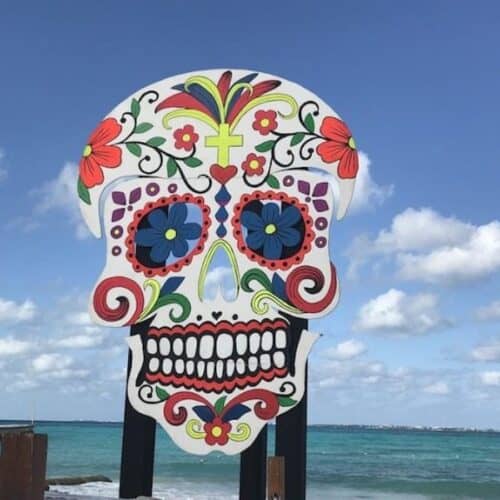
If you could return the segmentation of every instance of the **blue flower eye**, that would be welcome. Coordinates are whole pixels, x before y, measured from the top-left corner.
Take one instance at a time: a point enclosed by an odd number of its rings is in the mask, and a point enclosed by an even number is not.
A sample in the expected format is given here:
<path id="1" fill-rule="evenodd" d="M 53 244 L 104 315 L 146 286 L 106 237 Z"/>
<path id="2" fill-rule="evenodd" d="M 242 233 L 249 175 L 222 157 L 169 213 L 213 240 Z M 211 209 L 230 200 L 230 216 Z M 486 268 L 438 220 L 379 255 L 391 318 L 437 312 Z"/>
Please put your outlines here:
<path id="1" fill-rule="evenodd" d="M 162 199 L 155 208 L 138 217 L 136 229 L 132 233 L 129 248 L 135 250 L 133 255 L 129 253 L 128 258 L 133 262 L 136 270 L 143 270 L 147 275 L 164 274 L 170 270 L 176 271 L 189 262 L 193 255 L 202 251 L 204 242 L 207 237 L 207 230 L 210 223 L 208 216 L 209 208 L 204 205 L 202 198 L 189 195 L 177 196 Z"/>

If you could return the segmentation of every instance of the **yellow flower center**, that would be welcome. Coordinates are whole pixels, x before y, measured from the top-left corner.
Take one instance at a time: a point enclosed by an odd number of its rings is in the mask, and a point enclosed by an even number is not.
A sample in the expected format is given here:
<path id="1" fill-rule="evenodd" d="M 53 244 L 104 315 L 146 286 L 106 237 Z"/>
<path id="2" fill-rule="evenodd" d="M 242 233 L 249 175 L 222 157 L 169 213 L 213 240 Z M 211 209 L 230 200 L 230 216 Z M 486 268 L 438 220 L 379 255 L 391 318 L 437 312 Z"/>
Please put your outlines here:
<path id="1" fill-rule="evenodd" d="M 214 426 L 211 431 L 212 435 L 217 438 L 218 437 L 220 437 L 222 433 L 222 428 L 219 426 Z"/>
<path id="2" fill-rule="evenodd" d="M 274 234 L 277 230 L 276 225 L 271 223 L 271 224 L 266 225 L 265 229 L 265 233 L 269 235 L 270 235 Z"/>
<path id="3" fill-rule="evenodd" d="M 348 146 L 352 149 L 354 150 L 356 149 L 356 145 L 355 141 L 353 137 L 350 137 L 348 142 Z"/>
<path id="4" fill-rule="evenodd" d="M 260 164 L 258 160 L 255 159 L 250 161 L 249 165 L 251 169 L 258 169 L 260 166 Z"/>
<path id="5" fill-rule="evenodd" d="M 185 142 L 187 142 L 191 140 L 191 135 L 186 133 L 182 136 L 182 140 Z"/>
<path id="6" fill-rule="evenodd" d="M 266 127 L 269 126 L 270 122 L 269 119 L 265 118 L 261 120 L 261 123 L 260 121 L 262 127 Z"/>
<path id="7" fill-rule="evenodd" d="M 171 228 L 165 232 L 165 237 L 167 240 L 171 240 L 175 239 L 176 235 L 177 234 L 175 229 Z"/>
<path id="8" fill-rule="evenodd" d="M 91 155 L 92 153 L 92 148 L 91 146 L 87 144 L 84 148 L 83 153 L 83 157 L 85 157 L 85 158 Z"/>

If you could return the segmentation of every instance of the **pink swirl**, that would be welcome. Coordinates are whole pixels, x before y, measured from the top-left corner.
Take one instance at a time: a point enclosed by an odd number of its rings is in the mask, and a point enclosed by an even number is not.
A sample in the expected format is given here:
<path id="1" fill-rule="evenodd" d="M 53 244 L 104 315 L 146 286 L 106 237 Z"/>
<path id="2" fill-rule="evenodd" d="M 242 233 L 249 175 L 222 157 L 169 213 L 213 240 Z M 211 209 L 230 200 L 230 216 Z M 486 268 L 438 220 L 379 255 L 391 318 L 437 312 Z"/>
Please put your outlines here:
<path id="1" fill-rule="evenodd" d="M 134 324 L 138 319 L 144 308 L 144 297 L 141 289 L 137 283 L 128 278 L 116 276 L 107 278 L 100 282 L 95 291 L 93 297 L 93 306 L 96 313 L 101 319 L 110 322 L 116 322 L 124 318 L 127 314 L 130 308 L 130 303 L 128 298 L 123 296 L 116 297 L 119 303 L 117 307 L 113 308 L 109 306 L 108 301 L 109 293 L 116 288 L 123 288 L 129 291 L 133 294 L 135 301 L 135 310 L 127 325 Z"/>

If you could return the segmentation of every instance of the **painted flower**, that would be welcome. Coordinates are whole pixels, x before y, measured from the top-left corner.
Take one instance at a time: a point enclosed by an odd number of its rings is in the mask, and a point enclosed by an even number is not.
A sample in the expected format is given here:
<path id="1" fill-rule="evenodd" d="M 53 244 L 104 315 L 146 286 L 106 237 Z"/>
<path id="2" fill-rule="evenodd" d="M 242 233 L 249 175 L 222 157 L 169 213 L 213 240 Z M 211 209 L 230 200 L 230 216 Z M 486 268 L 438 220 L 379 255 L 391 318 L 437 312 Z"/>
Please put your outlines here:
<path id="1" fill-rule="evenodd" d="M 174 146 L 178 149 L 183 149 L 187 151 L 190 151 L 199 139 L 199 135 L 195 131 L 193 126 L 188 124 L 181 128 L 174 131 L 174 137 L 175 141 Z"/>
<path id="2" fill-rule="evenodd" d="M 262 175 L 264 170 L 264 166 L 266 162 L 266 158 L 264 156 L 256 155 L 255 153 L 251 153 L 247 155 L 246 160 L 242 162 L 242 167 L 246 174 L 250 176 L 257 175 Z"/>
<path id="3" fill-rule="evenodd" d="M 210 422 L 206 422 L 204 425 L 204 429 L 206 433 L 205 442 L 209 445 L 225 445 L 229 439 L 228 435 L 230 431 L 232 426 L 229 422 L 224 422 L 218 415 Z"/>
<path id="4" fill-rule="evenodd" d="M 112 191 L 112 199 L 114 203 L 121 207 L 113 210 L 111 220 L 113 223 L 122 219 L 124 215 L 126 210 L 131 211 L 133 210 L 133 204 L 140 200 L 141 194 L 141 188 L 139 187 L 134 189 L 129 193 L 128 202 L 125 193 L 121 191 Z"/>
<path id="5" fill-rule="evenodd" d="M 108 118 L 103 120 L 90 136 L 86 145 L 83 151 L 79 166 L 79 174 L 82 181 L 87 188 L 91 188 L 95 186 L 103 183 L 104 177 L 102 168 L 116 168 L 121 164 L 122 158 L 121 147 L 109 144 L 120 135 L 122 128 L 120 124 L 113 118 Z"/>
<path id="6" fill-rule="evenodd" d="M 151 248 L 149 255 L 152 261 L 162 265 L 172 253 L 174 257 L 179 258 L 187 254 L 189 247 L 188 240 L 195 240 L 199 238 L 201 234 L 201 225 L 193 222 L 185 222 L 188 214 L 186 203 L 175 203 L 170 205 L 167 212 L 162 208 L 158 208 L 151 211 L 147 217 L 148 222 L 151 227 L 138 230 L 135 236 L 135 243 L 140 246 Z"/>
<path id="7" fill-rule="evenodd" d="M 357 174 L 359 166 L 355 142 L 349 129 L 345 123 L 339 119 L 334 117 L 326 117 L 323 121 L 320 130 L 321 135 L 327 140 L 318 145 L 317 150 L 318 155 L 327 163 L 332 163 L 339 160 L 338 169 L 338 174 L 340 178 L 355 178 Z"/>
<path id="8" fill-rule="evenodd" d="M 328 192 L 328 182 L 321 182 L 317 183 L 314 187 L 311 196 L 311 186 L 309 182 L 300 180 L 298 182 L 298 191 L 306 195 L 305 201 L 308 203 L 312 202 L 314 207 L 318 212 L 322 212 L 328 210 L 328 203 L 322 199 Z"/>
<path id="9" fill-rule="evenodd" d="M 271 202 L 263 205 L 260 215 L 252 210 L 243 211 L 241 215 L 241 223 L 248 231 L 246 238 L 246 243 L 248 247 L 256 251 L 262 249 L 263 256 L 267 259 L 280 259 L 283 251 L 283 247 L 295 247 L 301 241 L 301 235 L 299 231 L 293 227 L 301 218 L 300 211 L 294 206 L 287 206 L 280 212 L 280 205 L 276 203 Z"/>
<path id="10" fill-rule="evenodd" d="M 277 128 L 276 116 L 277 116 L 276 112 L 272 110 L 260 110 L 255 113 L 255 119 L 252 125 L 252 127 L 262 135 L 266 135 L 273 131 Z"/>

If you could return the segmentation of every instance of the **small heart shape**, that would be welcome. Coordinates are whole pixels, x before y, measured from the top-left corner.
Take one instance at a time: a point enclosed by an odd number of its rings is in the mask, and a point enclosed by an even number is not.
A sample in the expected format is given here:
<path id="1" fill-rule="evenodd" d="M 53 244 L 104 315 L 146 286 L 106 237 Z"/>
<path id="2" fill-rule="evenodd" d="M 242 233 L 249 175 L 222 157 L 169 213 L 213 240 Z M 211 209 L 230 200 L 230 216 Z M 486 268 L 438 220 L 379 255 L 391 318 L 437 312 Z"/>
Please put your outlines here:
<path id="1" fill-rule="evenodd" d="M 213 318 L 216 320 L 218 320 L 222 315 L 222 311 L 214 311 L 211 313 Z"/>
<path id="2" fill-rule="evenodd" d="M 237 174 L 237 168 L 233 165 L 229 165 L 225 167 L 221 167 L 221 166 L 217 164 L 213 164 L 210 168 L 210 175 L 218 182 L 223 185 L 225 184 L 233 177 Z"/>

